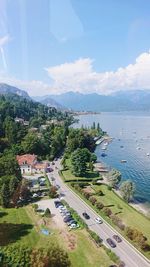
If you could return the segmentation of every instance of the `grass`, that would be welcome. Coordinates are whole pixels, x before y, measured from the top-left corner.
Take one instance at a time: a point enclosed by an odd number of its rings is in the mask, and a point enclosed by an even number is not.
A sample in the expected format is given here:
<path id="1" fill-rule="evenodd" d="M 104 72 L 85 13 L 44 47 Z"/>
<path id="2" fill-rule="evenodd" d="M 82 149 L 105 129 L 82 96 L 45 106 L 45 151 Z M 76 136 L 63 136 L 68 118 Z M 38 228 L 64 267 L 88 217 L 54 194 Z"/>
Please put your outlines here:
<path id="1" fill-rule="evenodd" d="M 69 169 L 65 170 L 62 170 L 62 174 L 64 178 L 65 183 L 66 182 L 75 181 L 88 181 L 100 179 L 100 177 L 98 173 L 93 171 L 87 170 L 87 171 L 84 177 L 77 177 L 73 175 Z"/>
<path id="2" fill-rule="evenodd" d="M 77 230 L 75 233 L 77 240 L 77 244 L 76 248 L 72 251 L 69 251 L 69 257 L 72 263 L 72 267 L 96 267 L 107 267 L 112 264 L 113 264 L 110 260 L 108 255 L 106 253 L 103 248 L 99 248 L 94 244 L 92 240 L 89 239 L 88 233 L 84 230 Z"/>
<path id="3" fill-rule="evenodd" d="M 45 236 L 40 232 L 42 225 L 39 225 L 38 222 L 41 218 L 39 214 L 35 213 L 31 205 L 22 208 L 14 209 L 15 208 L 7 209 L 0 209 L 0 225 L 4 223 L 5 227 L 7 222 L 11 225 L 23 225 L 24 228 L 29 225 L 31 226 L 25 234 L 21 236 L 19 231 L 15 232 L 15 237 L 14 235 L 13 243 L 27 246 L 36 248 L 41 247 L 46 248 L 52 243 L 59 243 L 60 246 L 66 250 L 72 263 L 72 267 L 93 267 L 91 266 L 100 267 L 106 267 L 112 264 L 112 263 L 109 257 L 106 253 L 103 248 L 97 248 L 93 241 L 90 239 L 88 234 L 85 229 L 79 230 L 74 230 L 69 233 L 75 235 L 76 245 L 74 249 L 68 249 L 66 240 L 61 234 L 59 229 L 53 230 L 53 234 L 49 236 Z M 12 237 L 8 236 L 10 243 L 9 241 L 7 245 L 11 244 L 11 238 Z M 6 235 L 3 232 L 3 238 L 5 239 Z M 1 237 L 1 227 L 0 229 L 0 239 Z"/>
<path id="4" fill-rule="evenodd" d="M 125 224 L 132 227 L 132 228 L 136 228 L 145 234 L 145 235 L 148 239 L 149 243 L 150 241 L 150 219 L 140 213 L 133 208 L 121 199 L 117 194 L 112 191 L 108 190 L 107 186 L 102 184 L 100 185 L 92 185 L 92 188 L 96 191 L 100 189 L 101 189 L 104 194 L 104 196 L 98 196 L 97 199 L 104 204 L 104 205 L 109 207 L 110 205 L 110 208 L 114 214 L 115 214 L 120 218 L 122 219 Z"/>

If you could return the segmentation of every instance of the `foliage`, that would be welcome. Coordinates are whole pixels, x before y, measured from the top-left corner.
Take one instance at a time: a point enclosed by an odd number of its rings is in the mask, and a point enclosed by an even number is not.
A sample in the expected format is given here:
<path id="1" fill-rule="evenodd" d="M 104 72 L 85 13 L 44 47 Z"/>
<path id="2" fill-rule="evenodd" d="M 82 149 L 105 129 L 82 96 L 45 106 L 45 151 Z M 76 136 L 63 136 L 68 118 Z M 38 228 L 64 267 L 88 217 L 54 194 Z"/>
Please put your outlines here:
<path id="1" fill-rule="evenodd" d="M 108 176 L 108 180 L 111 187 L 115 187 L 120 183 L 121 179 L 121 174 L 118 170 L 114 169 L 110 171 Z"/>
<path id="2" fill-rule="evenodd" d="M 102 243 L 102 239 L 93 231 L 89 229 L 88 228 L 88 232 L 92 238 L 96 243 L 96 244 L 100 246 Z"/>
<path id="3" fill-rule="evenodd" d="M 147 242 L 146 243 L 147 239 L 143 234 L 143 233 L 136 229 L 132 229 L 131 227 L 127 227 L 126 230 L 126 234 L 129 239 L 137 243 L 141 249 L 146 250 L 144 251 L 149 250 L 150 252 L 150 246 Z"/>
<path id="4" fill-rule="evenodd" d="M 106 216 L 110 217 L 110 216 L 112 213 L 111 209 L 110 209 L 106 207 L 103 209 L 103 213 L 104 212 Z"/>
<path id="5" fill-rule="evenodd" d="M 21 245 L 23 246 L 15 245 L 11 246 L 2 248 L 1 251 L 3 255 L 3 266 L 10 267 L 14 267 L 18 266 L 25 267 L 38 267 L 36 266 L 43 267 L 56 267 L 60 266 L 65 267 L 70 267 L 71 265 L 70 261 L 66 252 L 59 247 L 53 244 L 48 248 L 46 249 L 38 248 L 40 249 L 32 249 L 28 247 Z"/>
<path id="6" fill-rule="evenodd" d="M 96 202 L 96 205 L 97 209 L 101 210 L 102 209 L 104 208 L 104 204 L 100 202 Z"/>
<path id="7" fill-rule="evenodd" d="M 49 190 L 49 195 L 51 198 L 55 198 L 59 196 L 58 195 L 57 188 L 55 186 L 51 186 Z"/>
<path id="8" fill-rule="evenodd" d="M 124 182 L 123 182 L 120 187 L 120 191 L 124 200 L 127 202 L 129 202 L 133 196 L 134 195 L 135 187 L 133 182 L 129 180 L 128 180 Z"/>
<path id="9" fill-rule="evenodd" d="M 48 207 L 45 211 L 44 216 L 50 218 L 51 216 L 51 212 L 49 208 Z"/>
<path id="10" fill-rule="evenodd" d="M 114 224 L 118 226 L 121 230 L 124 230 L 125 228 L 125 226 L 121 219 L 117 216 L 113 214 L 110 216 Z"/>

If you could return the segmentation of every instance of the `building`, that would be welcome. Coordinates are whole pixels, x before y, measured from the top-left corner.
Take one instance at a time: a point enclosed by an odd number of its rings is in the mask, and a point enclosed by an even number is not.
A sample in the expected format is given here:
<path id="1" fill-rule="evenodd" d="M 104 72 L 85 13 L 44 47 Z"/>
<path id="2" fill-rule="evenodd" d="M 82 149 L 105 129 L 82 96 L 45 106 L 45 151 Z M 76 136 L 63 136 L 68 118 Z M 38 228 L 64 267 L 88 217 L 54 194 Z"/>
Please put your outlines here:
<path id="1" fill-rule="evenodd" d="M 17 159 L 19 165 L 21 170 L 21 174 L 32 175 L 30 174 L 40 173 L 44 173 L 48 171 L 49 167 L 49 163 L 47 162 L 38 162 L 37 160 L 37 156 L 33 154 L 34 155 L 30 154 L 25 154 L 23 155 L 17 155 L 16 159 Z"/>

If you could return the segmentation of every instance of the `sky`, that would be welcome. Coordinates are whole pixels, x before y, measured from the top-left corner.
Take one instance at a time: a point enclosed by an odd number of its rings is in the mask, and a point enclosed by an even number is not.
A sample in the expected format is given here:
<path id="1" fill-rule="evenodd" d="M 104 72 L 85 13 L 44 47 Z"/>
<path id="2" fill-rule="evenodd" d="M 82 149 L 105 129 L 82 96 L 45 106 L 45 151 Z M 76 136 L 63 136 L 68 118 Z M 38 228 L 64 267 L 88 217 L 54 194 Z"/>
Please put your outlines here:
<path id="1" fill-rule="evenodd" d="M 24 89 L 32 96 L 64 93 L 70 91 L 85 93 L 89 93 L 94 92 L 106 95 L 121 90 L 146 89 L 150 89 L 150 0 L 62 0 L 0 0 L 0 81 Z"/>

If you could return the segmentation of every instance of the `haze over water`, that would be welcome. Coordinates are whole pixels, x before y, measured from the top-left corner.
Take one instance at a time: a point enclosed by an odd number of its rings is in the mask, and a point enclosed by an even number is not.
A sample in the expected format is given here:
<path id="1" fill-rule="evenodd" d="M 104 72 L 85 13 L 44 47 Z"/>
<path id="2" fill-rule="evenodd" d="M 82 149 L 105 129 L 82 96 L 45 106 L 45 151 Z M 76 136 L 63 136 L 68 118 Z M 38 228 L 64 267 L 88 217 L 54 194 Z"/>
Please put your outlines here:
<path id="1" fill-rule="evenodd" d="M 112 143 L 110 143 L 106 151 L 104 152 L 108 155 L 105 157 L 101 157 L 102 151 L 102 145 L 98 145 L 95 152 L 99 160 L 103 162 L 107 165 L 115 168 L 121 171 L 122 175 L 122 181 L 127 179 L 131 179 L 135 184 L 136 188 L 135 199 L 149 207 L 150 207 L 150 156 L 147 156 L 147 153 L 150 153 L 150 113 L 137 113 L 133 112 L 127 113 L 108 113 L 110 112 L 93 115 L 85 115 L 79 116 L 79 123 L 74 125 L 74 127 L 78 127 L 82 125 L 87 126 L 91 126 L 95 120 L 96 125 L 99 122 L 102 129 L 108 133 L 113 139 Z M 121 163 L 121 160 L 127 160 L 127 163 Z M 123 146 L 123 148 L 120 147 Z"/>

